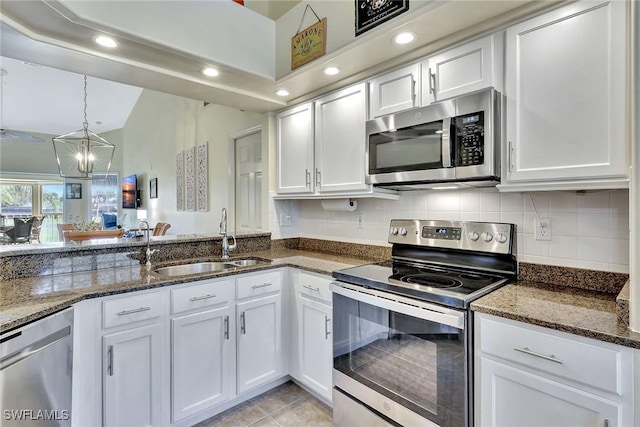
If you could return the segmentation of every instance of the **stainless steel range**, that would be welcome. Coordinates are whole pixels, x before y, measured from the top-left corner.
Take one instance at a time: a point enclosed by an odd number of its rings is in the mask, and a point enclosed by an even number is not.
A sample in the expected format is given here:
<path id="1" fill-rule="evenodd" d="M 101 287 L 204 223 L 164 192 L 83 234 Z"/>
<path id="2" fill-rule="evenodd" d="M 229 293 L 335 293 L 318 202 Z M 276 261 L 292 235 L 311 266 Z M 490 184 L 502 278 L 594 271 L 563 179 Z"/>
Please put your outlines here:
<path id="1" fill-rule="evenodd" d="M 392 260 L 334 271 L 333 294 L 334 383 L 333 398 L 334 422 L 336 426 L 384 425 L 423 426 L 473 426 L 473 341 L 473 324 L 469 309 L 470 302 L 503 285 L 516 276 L 517 266 L 515 255 L 515 228 L 514 224 L 452 221 L 392 220 L 389 229 L 389 241 L 392 245 Z"/>

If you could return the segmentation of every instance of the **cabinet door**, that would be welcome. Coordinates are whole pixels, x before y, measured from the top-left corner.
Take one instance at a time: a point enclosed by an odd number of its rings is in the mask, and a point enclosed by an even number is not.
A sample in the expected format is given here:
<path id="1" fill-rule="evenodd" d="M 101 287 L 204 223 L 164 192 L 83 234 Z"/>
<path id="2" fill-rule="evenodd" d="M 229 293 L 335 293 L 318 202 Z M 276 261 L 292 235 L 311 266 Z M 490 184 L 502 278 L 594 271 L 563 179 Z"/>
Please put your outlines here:
<path id="1" fill-rule="evenodd" d="M 359 84 L 315 101 L 315 155 L 316 166 L 315 173 L 315 184 L 317 192 L 338 192 L 360 190 L 366 189 L 365 178 L 365 151 L 366 137 L 365 133 L 366 111 L 366 101 L 365 84 Z"/>
<path id="2" fill-rule="evenodd" d="M 420 92 L 420 64 L 414 64 L 384 75 L 372 80 L 369 82 L 370 104 L 370 118 L 373 118 L 419 106 L 420 102 L 419 96 Z"/>
<path id="3" fill-rule="evenodd" d="M 278 129 L 277 160 L 277 193 L 313 193 L 313 152 L 314 143 L 312 103 L 307 103 L 277 114 Z"/>
<path id="4" fill-rule="evenodd" d="M 237 392 L 241 393 L 275 378 L 282 374 L 282 356 L 281 295 L 278 294 L 243 302 L 237 304 L 237 327 L 238 331 L 237 338 Z"/>
<path id="5" fill-rule="evenodd" d="M 143 426 L 160 425 L 162 421 L 162 402 L 163 372 L 162 367 L 164 342 L 162 324 L 154 324 L 110 334 L 103 337 L 103 354 L 104 414 L 104 424 L 108 426 Z"/>
<path id="6" fill-rule="evenodd" d="M 531 373 L 527 371 L 515 368 L 480 356 L 480 370 L 481 386 L 476 395 L 479 421 L 477 425 L 501 427 L 534 426 L 555 426 L 559 427 L 582 426 L 621 426 L 619 416 L 623 412 L 620 404 Z"/>
<path id="7" fill-rule="evenodd" d="M 521 181 L 588 180 L 594 178 L 624 178 L 628 174 L 625 114 L 625 2 L 577 2 L 509 28 L 506 33 L 507 165 L 507 181 Z M 589 188 L 578 185 L 575 189 Z"/>
<path id="8" fill-rule="evenodd" d="M 331 320 L 332 314 L 331 307 L 300 295 L 298 303 L 298 332 L 300 376 L 299 380 L 307 386 L 329 401 L 331 401 L 332 393 L 332 366 L 333 362 L 332 351 L 332 337 L 331 333 L 332 325 Z"/>
<path id="9" fill-rule="evenodd" d="M 488 36 L 446 51 L 428 59 L 423 63 L 422 94 L 422 103 L 426 105 L 432 102 L 438 101 L 471 92 L 477 90 L 493 86 L 495 81 L 494 76 L 494 36 Z"/>
<path id="10" fill-rule="evenodd" d="M 171 322 L 171 332 L 172 340 L 171 401 L 172 423 L 184 418 L 199 411 L 213 406 L 228 399 L 233 395 L 235 387 L 235 334 L 233 309 L 229 304 L 222 307 L 207 311 L 175 318 Z"/>

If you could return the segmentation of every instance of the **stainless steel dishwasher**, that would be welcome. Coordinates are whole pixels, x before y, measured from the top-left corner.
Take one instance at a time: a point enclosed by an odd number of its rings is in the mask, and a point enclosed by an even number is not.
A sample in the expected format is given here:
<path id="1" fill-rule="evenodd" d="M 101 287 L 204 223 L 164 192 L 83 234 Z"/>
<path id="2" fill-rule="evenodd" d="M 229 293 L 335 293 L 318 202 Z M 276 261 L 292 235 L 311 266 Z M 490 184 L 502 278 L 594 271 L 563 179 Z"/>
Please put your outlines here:
<path id="1" fill-rule="evenodd" d="M 19 329 L 7 332 L 0 336 L 0 407 L 2 411 L 0 423 L 3 427 L 26 426 L 71 426 L 72 356 L 73 309 L 68 309 L 27 325 Z"/>

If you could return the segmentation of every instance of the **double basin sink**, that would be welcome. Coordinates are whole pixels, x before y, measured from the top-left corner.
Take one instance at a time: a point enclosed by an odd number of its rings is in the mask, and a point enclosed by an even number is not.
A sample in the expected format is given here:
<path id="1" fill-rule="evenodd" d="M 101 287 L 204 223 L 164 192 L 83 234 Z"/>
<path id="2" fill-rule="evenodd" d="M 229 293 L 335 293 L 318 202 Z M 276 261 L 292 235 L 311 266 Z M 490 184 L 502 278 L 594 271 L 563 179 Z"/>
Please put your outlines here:
<path id="1" fill-rule="evenodd" d="M 271 261 L 258 259 L 236 259 L 238 260 L 216 261 L 212 261 L 189 263 L 157 268 L 151 271 L 162 276 L 178 276 L 191 275 L 205 273 L 211 273 L 236 270 L 240 268 L 243 268 L 269 264 Z"/>

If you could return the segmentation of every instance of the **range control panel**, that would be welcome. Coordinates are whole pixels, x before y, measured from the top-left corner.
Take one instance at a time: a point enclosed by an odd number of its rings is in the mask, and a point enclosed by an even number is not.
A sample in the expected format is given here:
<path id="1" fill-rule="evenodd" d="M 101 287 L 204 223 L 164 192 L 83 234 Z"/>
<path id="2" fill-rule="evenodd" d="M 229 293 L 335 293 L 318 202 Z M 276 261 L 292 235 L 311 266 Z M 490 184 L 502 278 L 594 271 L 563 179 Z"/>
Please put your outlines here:
<path id="1" fill-rule="evenodd" d="M 515 225 L 506 223 L 496 223 L 461 221 L 427 220 L 405 220 L 395 219 L 391 221 L 389 232 L 389 243 L 396 244 L 403 244 L 428 247 L 436 247 L 477 251 L 507 254 L 512 253 L 515 236 Z"/>

